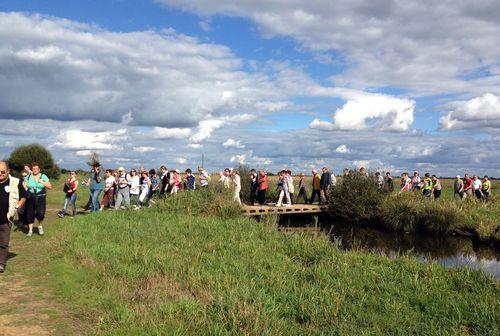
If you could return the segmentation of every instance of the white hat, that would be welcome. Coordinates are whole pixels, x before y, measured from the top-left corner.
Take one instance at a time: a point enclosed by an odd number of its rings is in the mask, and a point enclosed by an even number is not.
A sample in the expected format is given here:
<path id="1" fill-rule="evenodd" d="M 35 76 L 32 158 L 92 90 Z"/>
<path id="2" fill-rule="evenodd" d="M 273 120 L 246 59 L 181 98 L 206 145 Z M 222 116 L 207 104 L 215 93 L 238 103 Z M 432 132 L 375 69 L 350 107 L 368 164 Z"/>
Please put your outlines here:
<path id="1" fill-rule="evenodd" d="M 119 167 L 118 171 L 125 171 L 125 168 L 123 167 Z"/>
<path id="2" fill-rule="evenodd" d="M 459 175 L 457 175 L 456 178 L 461 178 L 461 176 Z"/>

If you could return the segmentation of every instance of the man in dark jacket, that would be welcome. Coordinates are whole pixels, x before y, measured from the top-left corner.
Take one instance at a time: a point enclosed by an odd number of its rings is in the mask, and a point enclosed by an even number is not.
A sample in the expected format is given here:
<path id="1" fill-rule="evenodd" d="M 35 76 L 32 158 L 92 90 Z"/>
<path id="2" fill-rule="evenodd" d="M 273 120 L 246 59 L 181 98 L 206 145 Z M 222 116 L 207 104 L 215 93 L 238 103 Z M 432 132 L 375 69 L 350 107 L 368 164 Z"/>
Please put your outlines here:
<path id="1" fill-rule="evenodd" d="M 331 176 L 326 167 L 322 167 L 322 173 L 320 181 L 320 202 L 326 205 L 327 201 L 327 196 L 331 181 Z"/>
<path id="2" fill-rule="evenodd" d="M 0 273 L 4 272 L 6 266 L 9 248 L 10 234 L 14 215 L 17 211 L 17 209 L 23 207 L 27 197 L 27 193 L 22 184 L 22 181 L 9 175 L 9 170 L 7 162 L 0 161 Z"/>

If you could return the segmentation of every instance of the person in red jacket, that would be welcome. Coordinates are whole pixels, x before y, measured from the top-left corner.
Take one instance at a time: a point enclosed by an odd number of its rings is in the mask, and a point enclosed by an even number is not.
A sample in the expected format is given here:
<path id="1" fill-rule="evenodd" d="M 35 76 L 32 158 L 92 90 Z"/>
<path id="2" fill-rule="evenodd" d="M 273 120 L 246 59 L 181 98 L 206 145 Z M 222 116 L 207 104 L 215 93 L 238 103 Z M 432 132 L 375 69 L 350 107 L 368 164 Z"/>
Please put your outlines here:
<path id="1" fill-rule="evenodd" d="M 259 171 L 258 182 L 258 199 L 259 205 L 264 205 L 266 200 L 266 192 L 268 187 L 267 184 L 267 177 L 265 171 L 261 170 Z"/>

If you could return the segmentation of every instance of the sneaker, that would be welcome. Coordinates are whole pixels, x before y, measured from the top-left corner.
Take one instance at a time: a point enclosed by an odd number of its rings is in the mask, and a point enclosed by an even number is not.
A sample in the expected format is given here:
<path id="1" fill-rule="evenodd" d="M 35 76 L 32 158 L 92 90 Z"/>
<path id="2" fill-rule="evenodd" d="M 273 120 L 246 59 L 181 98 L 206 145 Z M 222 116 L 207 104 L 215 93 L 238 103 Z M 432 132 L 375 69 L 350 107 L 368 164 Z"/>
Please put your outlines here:
<path id="1" fill-rule="evenodd" d="M 153 204 L 157 203 L 153 200 L 151 200 L 149 201 Z"/>
<path id="2" fill-rule="evenodd" d="M 57 217 L 63 218 L 64 217 L 64 213 L 63 215 L 60 211 L 57 215 L 59 216 Z"/>
<path id="3" fill-rule="evenodd" d="M 38 234 L 42 236 L 43 234 L 44 236 L 44 232 L 43 227 L 39 226 L 38 229 Z"/>
<path id="4" fill-rule="evenodd" d="M 32 231 L 29 231 L 26 235 L 26 237 L 31 237 L 32 235 Z"/>
<path id="5" fill-rule="evenodd" d="M 283 206 L 287 207 L 291 207 L 291 204 L 286 204 Z"/>
<path id="6" fill-rule="evenodd" d="M 5 270 L 5 266 L 1 265 L 0 266 L 0 273 L 3 273 Z"/>

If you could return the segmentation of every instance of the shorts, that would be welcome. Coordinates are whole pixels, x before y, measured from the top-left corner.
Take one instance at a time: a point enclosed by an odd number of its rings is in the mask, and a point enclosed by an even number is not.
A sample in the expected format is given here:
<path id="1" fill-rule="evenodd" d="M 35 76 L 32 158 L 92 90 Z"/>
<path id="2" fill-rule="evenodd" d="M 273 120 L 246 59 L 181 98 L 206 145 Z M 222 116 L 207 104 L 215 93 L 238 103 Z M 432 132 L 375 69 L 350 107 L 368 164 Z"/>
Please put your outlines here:
<path id="1" fill-rule="evenodd" d="M 45 216 L 46 208 L 46 196 L 44 193 L 43 195 L 29 194 L 28 198 L 25 205 L 25 214 L 26 224 L 33 224 L 36 218 L 39 222 L 44 220 Z"/>

